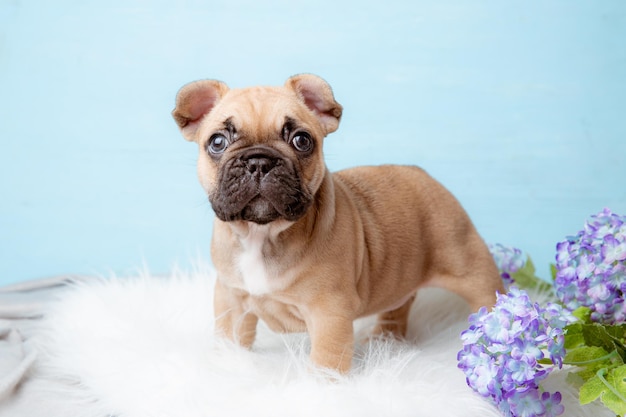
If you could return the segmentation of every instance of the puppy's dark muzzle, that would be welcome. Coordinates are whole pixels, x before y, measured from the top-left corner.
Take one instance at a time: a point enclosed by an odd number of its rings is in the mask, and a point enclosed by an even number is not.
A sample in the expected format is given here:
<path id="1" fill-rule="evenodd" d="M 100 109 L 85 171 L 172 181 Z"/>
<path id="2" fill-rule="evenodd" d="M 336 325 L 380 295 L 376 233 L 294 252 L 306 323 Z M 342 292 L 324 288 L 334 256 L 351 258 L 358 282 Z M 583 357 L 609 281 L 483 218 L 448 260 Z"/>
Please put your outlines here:
<path id="1" fill-rule="evenodd" d="M 290 160 L 273 148 L 260 145 L 243 150 L 226 162 L 219 175 L 219 185 L 216 193 L 210 197 L 211 203 L 216 214 L 222 221 L 245 220 L 261 224 L 265 224 L 280 218 L 294 221 L 302 216 L 311 203 L 312 197 L 306 190 L 302 182 L 296 166 Z"/>

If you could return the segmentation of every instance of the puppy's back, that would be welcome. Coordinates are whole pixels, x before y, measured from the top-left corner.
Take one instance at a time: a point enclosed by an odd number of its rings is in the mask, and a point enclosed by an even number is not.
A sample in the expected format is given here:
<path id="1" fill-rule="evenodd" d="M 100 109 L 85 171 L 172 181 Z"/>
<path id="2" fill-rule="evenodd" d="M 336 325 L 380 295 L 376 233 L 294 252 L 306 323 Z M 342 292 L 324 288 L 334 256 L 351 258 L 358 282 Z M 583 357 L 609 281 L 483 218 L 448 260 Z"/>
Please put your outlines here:
<path id="1" fill-rule="evenodd" d="M 361 222 L 365 247 L 378 247 L 372 253 L 385 253 L 380 259 L 372 257 L 364 259 L 370 266 L 363 269 L 369 271 L 370 293 L 373 298 L 404 287 L 409 291 L 408 282 L 416 279 L 421 285 L 433 285 L 452 289 L 453 282 L 475 272 L 482 276 L 489 288 L 500 288 L 499 277 L 487 248 L 465 211 L 455 197 L 442 185 L 418 166 L 383 165 L 352 168 L 334 173 L 336 192 L 345 192 L 358 212 L 351 221 Z M 376 300 L 372 299 L 371 304 L 376 305 Z M 384 280 L 379 279 L 381 275 L 385 276 Z"/>

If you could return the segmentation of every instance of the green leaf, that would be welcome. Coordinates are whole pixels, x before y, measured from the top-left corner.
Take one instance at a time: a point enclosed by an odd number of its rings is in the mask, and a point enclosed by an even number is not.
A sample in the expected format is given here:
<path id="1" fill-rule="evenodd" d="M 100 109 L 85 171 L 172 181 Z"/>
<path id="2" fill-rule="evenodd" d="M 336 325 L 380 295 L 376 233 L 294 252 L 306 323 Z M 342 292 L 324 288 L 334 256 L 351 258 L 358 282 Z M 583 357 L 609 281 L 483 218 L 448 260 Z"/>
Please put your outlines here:
<path id="1" fill-rule="evenodd" d="M 548 266 L 550 266 L 550 270 L 552 282 L 554 283 L 556 279 L 557 269 L 555 264 L 552 263 Z"/>
<path id="2" fill-rule="evenodd" d="M 607 351 L 601 347 L 593 346 L 585 346 L 566 351 L 567 352 L 564 359 L 564 364 L 574 365 L 578 366 L 591 364 L 593 363 L 609 361 L 610 357 Z"/>
<path id="3" fill-rule="evenodd" d="M 602 397 L 602 401 L 604 405 L 612 411 L 618 416 L 622 416 L 626 415 L 626 401 L 624 401 L 619 398 L 610 391 L 605 393 Z"/>
<path id="4" fill-rule="evenodd" d="M 626 365 L 621 366 L 613 369 L 608 373 L 606 378 L 602 382 L 607 386 L 607 390 L 602 395 L 602 401 L 604 405 L 618 415 L 622 415 L 626 414 Z M 599 372 L 598 378 L 602 380 L 602 376 Z"/>
<path id="5" fill-rule="evenodd" d="M 591 379 L 596 376 L 596 373 L 599 368 L 590 366 L 582 368 L 574 373 L 584 381 L 587 381 Z"/>
<path id="6" fill-rule="evenodd" d="M 564 345 L 565 349 L 569 349 L 576 348 L 585 344 L 583 333 L 583 324 L 579 323 L 568 324 L 564 329 L 565 335 L 564 341 Z"/>
<path id="7" fill-rule="evenodd" d="M 616 346 L 616 338 L 608 331 L 606 326 L 595 324 L 584 324 L 582 327 L 582 333 L 586 346 L 596 346 L 604 348 L 607 351 L 613 351 L 620 346 Z"/>
<path id="8" fill-rule="evenodd" d="M 572 312 L 573 315 L 580 320 L 580 322 L 584 323 L 585 324 L 590 324 L 591 322 L 591 309 L 587 307 L 583 306 L 581 306 Z"/>
<path id="9" fill-rule="evenodd" d="M 579 397 L 579 401 L 581 405 L 584 405 L 592 402 L 600 397 L 604 393 L 609 389 L 606 386 L 598 376 L 594 376 L 584 383 L 580 388 Z"/>
<path id="10" fill-rule="evenodd" d="M 624 364 L 626 361 L 626 348 L 625 344 L 626 332 L 626 325 L 622 324 L 623 325 L 605 325 L 604 327 L 607 333 L 612 338 L 615 349 L 618 352 L 620 364 Z"/>
<path id="11" fill-rule="evenodd" d="M 536 276 L 536 269 L 529 255 L 526 262 L 523 268 L 512 274 L 512 277 L 516 285 L 521 289 L 535 289 L 540 292 L 553 292 L 553 286 L 549 283 Z"/>
<path id="12" fill-rule="evenodd" d="M 608 352 L 617 351 L 618 355 L 615 357 L 618 361 L 620 365 L 626 363 L 626 348 L 624 345 L 624 338 L 626 334 L 626 326 L 622 325 L 616 325 L 614 326 L 595 324 L 582 324 L 582 335 L 584 339 L 584 344 L 588 346 L 596 346 L 604 348 Z"/>

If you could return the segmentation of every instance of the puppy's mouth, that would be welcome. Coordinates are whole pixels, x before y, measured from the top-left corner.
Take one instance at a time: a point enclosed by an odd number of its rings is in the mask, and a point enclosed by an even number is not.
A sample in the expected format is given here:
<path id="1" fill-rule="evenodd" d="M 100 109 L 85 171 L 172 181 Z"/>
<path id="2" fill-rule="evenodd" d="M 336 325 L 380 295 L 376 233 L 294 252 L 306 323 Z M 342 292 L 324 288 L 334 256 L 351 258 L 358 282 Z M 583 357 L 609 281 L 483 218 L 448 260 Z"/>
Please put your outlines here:
<path id="1" fill-rule="evenodd" d="M 278 219 L 295 221 L 304 215 L 311 203 L 312 197 L 303 185 L 297 170 L 292 162 L 274 149 L 264 146 L 257 146 L 242 151 L 226 162 L 219 174 L 217 190 L 209 198 L 212 206 L 218 218 L 223 221 L 245 220 L 260 224 L 266 224 Z"/>

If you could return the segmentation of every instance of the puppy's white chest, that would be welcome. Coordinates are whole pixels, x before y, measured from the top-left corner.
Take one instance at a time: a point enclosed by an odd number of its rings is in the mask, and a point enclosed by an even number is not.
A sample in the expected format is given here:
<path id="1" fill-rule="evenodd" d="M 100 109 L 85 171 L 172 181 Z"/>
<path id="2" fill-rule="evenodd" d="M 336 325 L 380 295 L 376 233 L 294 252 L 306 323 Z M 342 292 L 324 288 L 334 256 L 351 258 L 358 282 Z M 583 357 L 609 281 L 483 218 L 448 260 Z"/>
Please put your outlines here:
<path id="1" fill-rule="evenodd" d="M 266 229 L 259 226 L 254 226 L 250 231 L 247 237 L 241 241 L 243 250 L 240 254 L 237 261 L 239 270 L 241 274 L 245 288 L 251 295 L 260 295 L 269 293 L 272 289 L 271 286 L 270 275 L 263 252 L 263 248 L 267 241 L 268 234 Z"/>
<path id="2" fill-rule="evenodd" d="M 254 246 L 245 249 L 243 253 L 239 256 L 238 265 L 246 289 L 250 294 L 257 295 L 265 294 L 270 292 L 270 285 L 268 272 L 262 252 L 262 244 L 260 247 Z"/>

